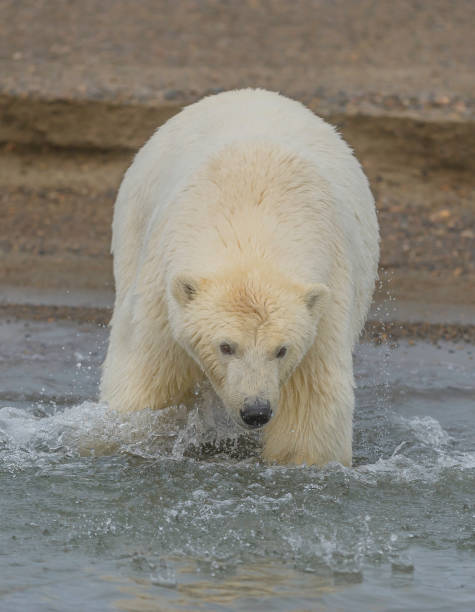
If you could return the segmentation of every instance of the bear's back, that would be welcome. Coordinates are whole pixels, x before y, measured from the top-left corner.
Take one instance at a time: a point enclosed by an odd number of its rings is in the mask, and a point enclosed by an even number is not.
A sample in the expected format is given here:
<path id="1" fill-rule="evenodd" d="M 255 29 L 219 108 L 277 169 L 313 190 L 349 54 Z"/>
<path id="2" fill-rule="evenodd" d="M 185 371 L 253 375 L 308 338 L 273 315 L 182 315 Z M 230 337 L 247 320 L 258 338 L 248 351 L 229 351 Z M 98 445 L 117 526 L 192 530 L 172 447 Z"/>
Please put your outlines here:
<path id="1" fill-rule="evenodd" d="M 187 107 L 159 128 L 139 152 L 125 177 L 118 196 L 114 214 L 113 237 L 114 266 L 118 293 L 126 291 L 131 284 L 140 259 L 140 250 L 147 240 L 147 233 L 152 225 L 167 219 L 172 213 L 170 208 L 191 183 L 197 172 L 226 147 L 253 142 L 274 145 L 311 163 L 317 173 L 329 186 L 347 251 L 351 254 L 352 276 L 359 279 L 357 291 L 361 291 L 362 311 L 358 320 L 365 311 L 367 299 L 362 299 L 371 292 L 378 258 L 378 234 L 374 203 L 366 178 L 351 150 L 334 128 L 301 104 L 278 94 L 262 90 L 245 89 L 221 93 L 205 98 Z"/>

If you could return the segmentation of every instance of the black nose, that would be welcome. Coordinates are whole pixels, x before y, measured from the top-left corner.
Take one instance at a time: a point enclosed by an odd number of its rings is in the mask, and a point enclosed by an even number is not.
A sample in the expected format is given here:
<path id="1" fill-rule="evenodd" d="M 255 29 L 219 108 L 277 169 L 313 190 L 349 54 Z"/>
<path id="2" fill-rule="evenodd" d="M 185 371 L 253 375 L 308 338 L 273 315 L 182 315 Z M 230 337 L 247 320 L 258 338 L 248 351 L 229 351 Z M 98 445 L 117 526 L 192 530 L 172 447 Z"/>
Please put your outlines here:
<path id="1" fill-rule="evenodd" d="M 271 411 L 270 401 L 257 398 L 247 398 L 244 402 L 243 407 L 240 412 L 243 422 L 251 428 L 258 428 L 266 424 L 270 419 L 272 415 L 272 409 Z"/>

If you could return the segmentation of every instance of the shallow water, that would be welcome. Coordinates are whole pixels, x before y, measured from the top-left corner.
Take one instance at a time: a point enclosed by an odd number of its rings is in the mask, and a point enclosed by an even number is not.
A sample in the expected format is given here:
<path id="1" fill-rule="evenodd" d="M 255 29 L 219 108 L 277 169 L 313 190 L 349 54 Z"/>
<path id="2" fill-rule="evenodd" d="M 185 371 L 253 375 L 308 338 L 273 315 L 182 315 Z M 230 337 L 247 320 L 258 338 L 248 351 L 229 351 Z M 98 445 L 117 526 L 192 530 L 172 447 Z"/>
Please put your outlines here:
<path id="1" fill-rule="evenodd" d="M 301 610 L 473 610 L 475 606 L 475 387 L 473 347 L 419 343 L 394 349 L 361 344 L 356 354 L 357 402 L 354 443 L 355 468 L 347 469 L 335 464 L 322 469 L 268 466 L 259 462 L 257 439 L 244 439 L 229 425 L 210 389 L 202 389 L 191 411 L 175 407 L 161 413 L 142 412 L 124 420 L 95 401 L 99 368 L 104 352 L 106 330 L 94 326 L 59 323 L 2 322 L 0 328 L 0 610 Z"/>

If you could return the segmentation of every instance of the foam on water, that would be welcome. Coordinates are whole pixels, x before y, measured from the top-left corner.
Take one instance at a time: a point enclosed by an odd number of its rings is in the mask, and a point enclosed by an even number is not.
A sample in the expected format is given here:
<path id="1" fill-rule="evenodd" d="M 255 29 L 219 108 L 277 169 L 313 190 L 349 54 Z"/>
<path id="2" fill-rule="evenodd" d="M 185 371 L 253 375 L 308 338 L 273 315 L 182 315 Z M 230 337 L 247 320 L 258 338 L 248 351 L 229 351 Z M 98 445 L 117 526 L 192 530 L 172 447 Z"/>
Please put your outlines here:
<path id="1" fill-rule="evenodd" d="M 191 409 L 181 405 L 158 411 L 147 410 L 125 414 L 110 411 L 105 404 L 87 401 L 73 407 L 57 410 L 50 415 L 38 410 L 27 411 L 16 407 L 0 407 L 0 467 L 11 469 L 27 468 L 44 461 L 46 455 L 51 458 L 94 455 L 128 454 L 150 459 L 164 457 L 179 459 L 189 455 L 192 448 L 196 459 L 204 458 L 207 454 L 216 455 L 223 447 L 228 450 L 242 443 L 253 458 L 258 451 L 259 436 L 245 434 L 226 415 L 213 393 L 207 389 Z M 433 470 L 450 465 L 471 468 L 475 462 L 475 454 L 455 452 L 451 447 L 452 439 L 437 420 L 428 416 L 407 418 L 392 414 L 391 422 L 387 423 L 395 439 L 402 438 L 388 458 L 380 457 L 374 463 L 359 465 L 354 473 L 394 472 L 395 476 L 408 475 L 407 468 L 401 473 L 401 466 L 414 465 L 412 476 L 417 477 L 416 470 Z M 225 463 L 230 457 L 220 453 L 219 458 Z"/>
<path id="2" fill-rule="evenodd" d="M 110 411 L 105 404 L 87 401 L 73 407 L 55 410 L 51 415 L 37 409 L 28 411 L 14 407 L 0 408 L 0 468 L 8 471 L 25 469 L 43 463 L 48 459 L 54 462 L 64 458 L 78 456 L 105 456 L 115 454 L 133 455 L 146 459 L 193 457 L 198 460 L 215 456 L 225 463 L 234 459 L 233 452 L 241 445 L 250 458 L 257 458 L 259 436 L 245 434 L 226 415 L 213 392 L 205 387 L 191 410 L 181 405 L 158 411 L 147 410 L 126 414 Z M 451 448 L 452 439 L 437 420 L 428 416 L 406 418 L 393 414 L 390 422 L 385 423 L 393 439 L 401 439 L 388 457 L 381 456 L 374 462 L 360 465 L 351 472 L 356 479 L 359 474 L 389 474 L 397 478 L 434 480 L 441 469 L 448 467 L 471 469 L 475 466 L 475 453 L 459 452 Z M 358 447 L 354 456 L 358 464 Z M 381 455 L 388 451 L 381 448 Z"/>

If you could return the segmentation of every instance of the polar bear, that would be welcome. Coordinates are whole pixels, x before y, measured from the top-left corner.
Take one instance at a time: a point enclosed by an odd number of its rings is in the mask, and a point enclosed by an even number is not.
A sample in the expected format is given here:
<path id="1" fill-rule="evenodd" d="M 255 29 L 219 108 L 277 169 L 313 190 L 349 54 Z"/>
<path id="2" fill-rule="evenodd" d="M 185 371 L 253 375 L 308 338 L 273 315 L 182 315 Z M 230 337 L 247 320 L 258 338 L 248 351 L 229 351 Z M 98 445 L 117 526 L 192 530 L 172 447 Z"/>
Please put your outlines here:
<path id="1" fill-rule="evenodd" d="M 263 460 L 285 464 L 323 465 L 333 460 L 350 466 L 352 458 L 352 417 L 354 404 L 352 351 L 367 315 L 377 274 L 380 241 L 374 203 L 367 180 L 353 153 L 334 128 L 301 104 L 274 92 L 249 89 L 219 93 L 189 106 L 162 126 L 136 155 L 121 184 L 114 210 L 112 246 L 116 292 L 109 346 L 103 369 L 101 396 L 114 410 L 158 409 L 191 401 L 196 384 L 208 378 L 230 416 L 244 428 L 262 428 Z"/>

